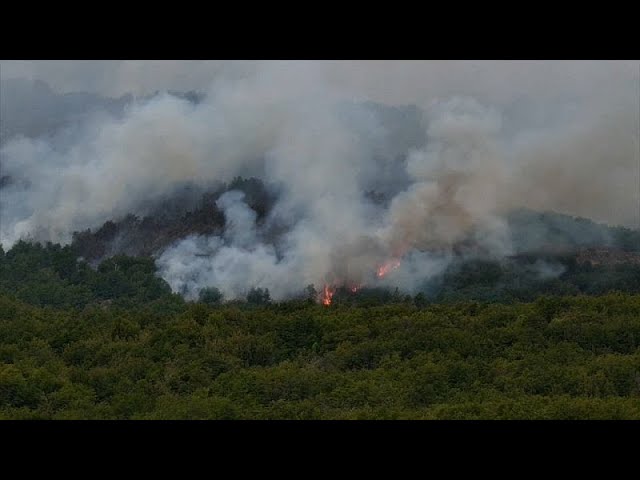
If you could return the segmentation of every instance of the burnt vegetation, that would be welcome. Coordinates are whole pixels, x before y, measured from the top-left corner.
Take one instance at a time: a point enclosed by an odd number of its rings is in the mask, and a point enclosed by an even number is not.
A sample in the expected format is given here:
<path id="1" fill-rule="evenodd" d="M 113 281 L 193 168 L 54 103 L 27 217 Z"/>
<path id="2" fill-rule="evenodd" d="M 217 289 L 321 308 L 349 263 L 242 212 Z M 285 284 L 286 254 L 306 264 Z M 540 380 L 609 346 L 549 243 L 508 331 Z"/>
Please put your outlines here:
<path id="1" fill-rule="evenodd" d="M 274 203 L 277 196 L 259 179 L 236 177 L 230 183 L 217 186 L 212 191 L 201 193 L 190 191 L 191 205 L 183 199 L 188 195 L 185 191 L 154 206 L 149 214 L 141 218 L 131 214 L 117 221 L 108 221 L 95 231 L 90 229 L 74 233 L 72 243 L 74 250 L 83 258 L 93 262 L 112 255 L 121 254 L 132 256 L 151 256 L 180 239 L 192 234 L 201 235 L 221 234 L 224 230 L 225 224 L 224 214 L 216 204 L 220 196 L 226 192 L 234 190 L 243 192 L 248 206 L 256 212 L 258 223 L 263 222 Z M 194 197 L 200 198 L 193 202 Z"/>

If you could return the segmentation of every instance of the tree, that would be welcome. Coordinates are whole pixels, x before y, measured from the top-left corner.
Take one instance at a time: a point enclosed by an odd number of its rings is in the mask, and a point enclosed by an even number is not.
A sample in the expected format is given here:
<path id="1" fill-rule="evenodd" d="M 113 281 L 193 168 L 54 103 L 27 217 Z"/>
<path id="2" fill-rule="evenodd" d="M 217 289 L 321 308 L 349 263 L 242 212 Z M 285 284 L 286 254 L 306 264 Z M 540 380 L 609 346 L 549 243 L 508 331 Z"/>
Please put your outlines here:
<path id="1" fill-rule="evenodd" d="M 428 302 L 426 297 L 424 293 L 420 292 L 414 297 L 414 302 L 417 307 L 421 308 L 426 306 Z"/>
<path id="2" fill-rule="evenodd" d="M 218 288 L 214 287 L 208 287 L 200 290 L 199 295 L 199 301 L 206 304 L 211 305 L 217 305 L 221 304 L 224 297 L 222 293 Z"/>
<path id="3" fill-rule="evenodd" d="M 247 299 L 247 303 L 255 305 L 266 305 L 271 302 L 269 290 L 265 288 L 266 289 L 258 288 L 253 288 L 248 292 Z"/>
<path id="4" fill-rule="evenodd" d="M 313 284 L 309 284 L 305 289 L 305 294 L 306 298 L 312 302 L 315 302 L 318 296 L 318 293 Z"/>

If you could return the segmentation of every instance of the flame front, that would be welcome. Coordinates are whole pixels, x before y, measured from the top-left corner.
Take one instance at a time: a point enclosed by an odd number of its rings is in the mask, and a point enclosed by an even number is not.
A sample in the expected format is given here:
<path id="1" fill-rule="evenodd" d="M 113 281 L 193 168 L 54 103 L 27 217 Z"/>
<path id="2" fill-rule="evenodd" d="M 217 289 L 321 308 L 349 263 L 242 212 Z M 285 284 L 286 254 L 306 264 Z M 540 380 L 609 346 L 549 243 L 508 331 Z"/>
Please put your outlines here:
<path id="1" fill-rule="evenodd" d="M 323 288 L 319 296 L 319 302 L 328 307 L 332 304 L 332 299 L 336 291 L 339 287 L 339 284 L 324 284 Z M 394 258 L 387 261 L 376 269 L 376 277 L 380 279 L 387 275 L 391 271 L 396 269 L 400 266 L 401 262 L 399 258 Z M 357 293 L 366 284 L 358 283 L 353 283 L 350 285 L 345 282 L 342 288 L 349 291 L 353 294 Z"/>
<path id="2" fill-rule="evenodd" d="M 386 262 L 381 266 L 377 268 L 376 275 L 378 278 L 382 278 L 387 275 L 391 271 L 397 269 L 401 263 L 399 259 L 393 259 Z"/>

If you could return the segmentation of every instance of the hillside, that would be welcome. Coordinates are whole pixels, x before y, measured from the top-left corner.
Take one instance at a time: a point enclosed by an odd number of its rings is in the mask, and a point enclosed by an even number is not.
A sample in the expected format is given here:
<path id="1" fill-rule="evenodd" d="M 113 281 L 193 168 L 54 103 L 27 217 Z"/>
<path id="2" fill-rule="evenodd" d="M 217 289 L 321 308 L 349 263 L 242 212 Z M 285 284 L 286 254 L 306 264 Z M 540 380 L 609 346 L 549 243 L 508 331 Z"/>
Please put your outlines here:
<path id="1" fill-rule="evenodd" d="M 638 187 L 638 65 L 632 62 L 334 61 L 21 61 L 1 61 L 0 96 L 0 420 L 27 419 L 340 419 L 640 419 L 640 191 Z"/>

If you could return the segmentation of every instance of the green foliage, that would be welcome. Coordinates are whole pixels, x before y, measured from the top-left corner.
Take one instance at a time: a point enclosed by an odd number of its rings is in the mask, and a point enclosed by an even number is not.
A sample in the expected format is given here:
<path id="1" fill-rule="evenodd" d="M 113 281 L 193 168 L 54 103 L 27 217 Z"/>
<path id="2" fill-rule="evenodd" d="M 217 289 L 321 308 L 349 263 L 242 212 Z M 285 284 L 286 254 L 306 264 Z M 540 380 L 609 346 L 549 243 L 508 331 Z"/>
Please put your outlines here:
<path id="1" fill-rule="evenodd" d="M 150 302 L 162 299 L 168 300 L 173 296 L 167 283 L 156 275 L 156 268 L 153 259 L 144 257 L 115 256 L 104 261 L 95 270 L 84 261 L 80 260 L 72 247 L 63 247 L 50 243 L 43 245 L 19 241 L 4 255 L 0 257 L 0 293 L 10 294 L 32 305 L 47 306 L 62 308 L 82 308 L 91 304 L 119 303 L 123 306 Z"/>
<path id="2" fill-rule="evenodd" d="M 606 266 L 602 265 L 593 266 L 588 262 L 582 265 L 576 265 L 575 258 L 559 256 L 546 258 L 540 255 L 533 255 L 529 258 L 523 255 L 517 260 L 490 261 L 484 260 L 475 260 L 453 264 L 440 276 L 426 283 L 422 292 L 429 301 L 443 303 L 473 300 L 485 302 L 510 303 L 520 301 L 532 301 L 541 296 L 560 296 L 586 294 L 591 295 L 600 295 L 617 291 L 633 293 L 640 293 L 640 265 L 626 264 Z M 556 275 L 545 275 L 540 273 L 540 265 L 544 261 L 546 266 L 551 266 L 558 271 Z"/>
<path id="3" fill-rule="evenodd" d="M 412 300 L 392 289 L 363 288 L 355 292 L 338 288 L 328 309 L 314 301 L 317 292 L 309 287 L 296 301 L 272 302 L 267 289 L 252 288 L 245 302 L 223 302 L 219 290 L 205 288 L 198 302 L 186 302 L 158 278 L 152 258 L 112 257 L 94 268 L 76 258 L 73 248 L 20 242 L 7 252 L 0 252 L 0 419 L 402 419 L 547 418 L 551 419 L 640 418 L 640 294 L 607 293 L 611 284 L 636 289 L 637 271 L 627 266 L 611 269 L 572 265 L 557 279 L 513 285 L 518 272 L 508 265 L 480 261 L 448 272 L 438 292 L 418 293 Z M 569 277 L 576 288 L 567 296 L 558 296 Z"/>
<path id="4" fill-rule="evenodd" d="M 221 304 L 223 299 L 223 295 L 221 291 L 214 287 L 207 287 L 209 288 L 204 288 L 200 291 L 199 296 L 199 301 L 206 304 L 211 305 L 217 305 Z"/>
<path id="5" fill-rule="evenodd" d="M 328 308 L 304 301 L 242 308 L 232 305 L 208 305 L 204 303 L 172 303 L 172 298 L 135 305 L 88 305 L 82 309 L 34 306 L 7 295 L 0 295 L 0 418 L 81 419 L 504 419 L 525 418 L 558 419 L 640 419 L 640 295 L 612 294 L 596 297 L 542 297 L 532 303 L 497 304 L 474 302 L 417 305 L 402 302 L 373 306 L 333 305 Z M 117 263 L 122 268 L 141 268 L 137 263 Z"/>
<path id="6" fill-rule="evenodd" d="M 266 305 L 271 302 L 269 290 L 260 288 L 251 288 L 247 295 L 247 303 L 254 305 Z"/>

